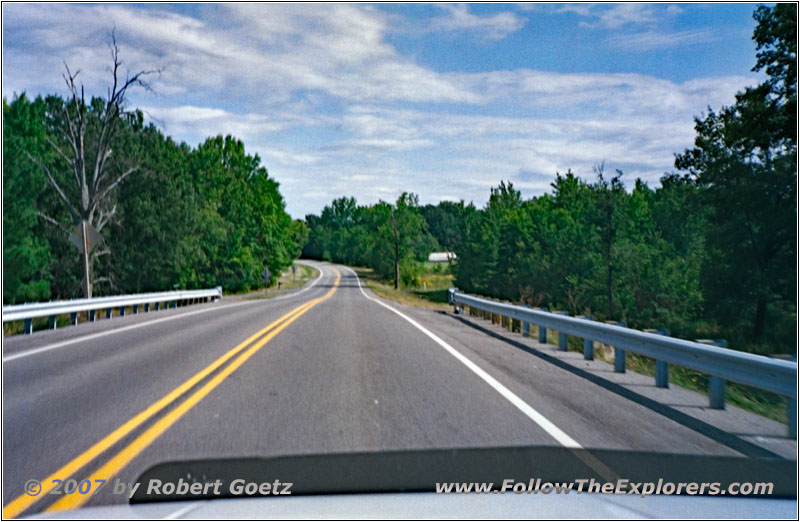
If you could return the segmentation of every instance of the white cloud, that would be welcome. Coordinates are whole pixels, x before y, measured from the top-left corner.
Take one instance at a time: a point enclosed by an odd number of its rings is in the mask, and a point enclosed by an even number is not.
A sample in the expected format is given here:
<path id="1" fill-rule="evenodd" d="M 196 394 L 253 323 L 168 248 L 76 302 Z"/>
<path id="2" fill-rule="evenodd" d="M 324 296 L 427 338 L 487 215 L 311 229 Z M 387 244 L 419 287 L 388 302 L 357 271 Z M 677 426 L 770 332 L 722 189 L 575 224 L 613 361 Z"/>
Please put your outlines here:
<path id="1" fill-rule="evenodd" d="M 313 5 L 237 4 L 212 5 L 215 24 L 153 8 L 146 9 L 119 5 L 70 6 L 66 5 L 16 4 L 4 6 L 4 31 L 13 35 L 16 45 L 11 66 L 15 71 L 13 86 L 60 87 L 57 82 L 42 80 L 56 77 L 63 60 L 88 67 L 85 75 L 87 87 L 98 89 L 105 83 L 108 54 L 103 45 L 112 26 L 116 25 L 123 56 L 133 69 L 166 66 L 159 85 L 172 94 L 182 89 L 211 90 L 220 95 L 235 96 L 259 94 L 269 101 L 286 101 L 300 89 L 355 100 L 394 100 L 418 102 L 437 102 L 476 103 L 480 101 L 476 95 L 461 88 L 447 77 L 420 66 L 400 54 L 384 40 L 386 27 L 383 15 L 371 8 L 349 5 L 330 5 L 322 9 Z M 64 30 L 80 26 L 81 31 Z"/>
<path id="2" fill-rule="evenodd" d="M 710 29 L 691 29 L 679 31 L 659 29 L 659 23 L 683 13 L 683 8 L 675 4 L 666 6 L 655 4 L 633 3 L 620 3 L 618 4 L 567 4 L 558 8 L 555 12 L 566 13 L 574 13 L 584 19 L 579 22 L 579 26 L 591 29 L 600 29 L 614 32 L 603 41 L 611 48 L 629 51 L 645 51 L 710 42 L 721 39 L 721 34 Z"/>
<path id="3" fill-rule="evenodd" d="M 652 6 L 647 4 L 631 3 L 620 3 L 622 4 L 603 5 L 594 5 L 592 9 L 582 12 L 573 8 L 572 10 L 577 13 L 590 19 L 590 21 L 581 21 L 580 25 L 590 28 L 617 29 L 626 25 L 631 24 L 651 23 L 657 20 L 657 16 Z"/>
<path id="4" fill-rule="evenodd" d="M 244 141 L 249 153 L 258 153 L 280 186 L 294 218 L 318 211 L 334 197 L 353 194 L 363 203 L 394 199 L 401 191 L 417 191 L 424 203 L 455 197 L 482 203 L 501 179 L 511 179 L 530 196 L 548 190 L 556 171 L 591 175 L 593 165 L 606 159 L 607 169 L 621 168 L 629 181 L 639 176 L 652 182 L 672 167 L 673 154 L 693 144 L 693 117 L 710 107 L 731 104 L 734 93 L 753 81 L 748 77 L 714 77 L 675 82 L 642 74 L 560 73 L 534 69 L 488 70 L 476 73 L 439 72 L 400 53 L 387 39 L 390 16 L 365 5 L 204 4 L 198 16 L 169 13 L 161 6 L 4 4 L 4 96 L 25 89 L 33 93 L 63 92 L 60 75 L 63 59 L 81 69 L 89 91 L 103 95 L 108 73 L 108 33 L 115 23 L 124 61 L 133 70 L 165 64 L 164 74 L 154 81 L 159 97 L 139 92 L 131 100 L 175 138 L 195 144 L 212 135 L 231 133 Z M 484 38 L 499 38 L 520 29 L 525 20 L 502 13 L 480 17 L 461 5 L 444 7 L 440 30 L 467 31 Z M 654 6 L 562 5 L 598 27 L 623 27 L 651 24 Z M 660 48 L 702 39 L 702 34 L 679 34 L 671 39 L 639 27 L 635 33 L 608 45 Z"/>
<path id="5" fill-rule="evenodd" d="M 525 19 L 510 11 L 501 12 L 493 15 L 481 16 L 472 13 L 466 4 L 443 4 L 439 6 L 445 11 L 444 15 L 434 18 L 431 22 L 432 30 L 457 31 L 471 31 L 483 38 L 490 40 L 499 40 L 521 29 L 525 24 Z"/>
<path id="6" fill-rule="evenodd" d="M 620 34 L 609 37 L 605 42 L 611 47 L 625 50 L 644 51 L 711 42 L 721 39 L 722 35 L 718 32 L 704 29 L 669 32 L 648 31 L 630 34 Z"/>

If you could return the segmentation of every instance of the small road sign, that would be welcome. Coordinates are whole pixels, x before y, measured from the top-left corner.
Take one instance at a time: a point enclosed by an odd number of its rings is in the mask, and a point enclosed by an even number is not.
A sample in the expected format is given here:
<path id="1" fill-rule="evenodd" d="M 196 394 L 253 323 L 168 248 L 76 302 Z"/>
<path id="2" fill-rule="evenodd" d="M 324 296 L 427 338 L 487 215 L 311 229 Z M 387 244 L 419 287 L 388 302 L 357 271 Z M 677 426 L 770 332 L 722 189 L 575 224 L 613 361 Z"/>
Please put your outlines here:
<path id="1" fill-rule="evenodd" d="M 83 223 L 78 223 L 70 234 L 68 239 L 82 254 L 84 242 L 83 237 Z M 88 246 L 88 250 L 91 252 L 103 239 L 99 232 L 95 230 L 87 221 L 86 225 L 87 235 L 86 242 Z"/>

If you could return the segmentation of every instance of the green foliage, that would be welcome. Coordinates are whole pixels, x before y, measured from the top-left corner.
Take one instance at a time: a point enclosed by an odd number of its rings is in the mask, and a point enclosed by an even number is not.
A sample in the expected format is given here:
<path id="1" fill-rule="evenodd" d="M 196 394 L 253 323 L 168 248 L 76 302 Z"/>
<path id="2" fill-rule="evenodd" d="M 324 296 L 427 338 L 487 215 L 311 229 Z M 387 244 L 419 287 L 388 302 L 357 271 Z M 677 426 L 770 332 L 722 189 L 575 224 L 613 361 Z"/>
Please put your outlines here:
<path id="1" fill-rule="evenodd" d="M 5 303 L 45 300 L 50 294 L 51 277 L 48 269 L 53 260 L 47 241 L 37 230 L 39 219 L 36 212 L 36 203 L 47 190 L 45 180 L 37 174 L 37 170 L 19 151 L 28 149 L 36 151 L 40 154 L 45 154 L 43 117 L 45 109 L 44 103 L 40 98 L 31 103 L 23 93 L 11 106 L 3 99 L 3 143 L 4 151 L 3 174 L 3 269 L 4 277 L 3 298 Z"/>
<path id="2" fill-rule="evenodd" d="M 676 167 L 687 172 L 689 178 L 699 187 L 703 204 L 709 211 L 710 226 L 707 237 L 709 262 L 703 269 L 703 281 L 711 314 L 728 327 L 738 329 L 741 335 L 762 341 L 768 333 L 767 320 L 771 308 L 786 310 L 795 306 L 796 276 L 797 165 L 796 116 L 797 77 L 796 72 L 796 8 L 787 4 L 778 4 L 773 7 L 759 7 L 754 16 L 758 22 L 754 35 L 758 48 L 756 70 L 766 69 L 768 79 L 762 84 L 739 93 L 734 104 L 696 119 L 696 145 L 676 157 Z"/>
<path id="3" fill-rule="evenodd" d="M 487 207 L 478 210 L 471 204 L 448 202 L 416 208 L 414 200 L 407 206 L 426 221 L 421 228 L 414 222 L 404 234 L 400 255 L 394 254 L 392 219 L 403 208 L 404 194 L 395 206 L 383 203 L 370 207 L 357 207 L 354 199 L 341 198 L 325 209 L 321 217 L 306 216 L 310 234 L 304 255 L 373 267 L 385 280 L 392 276 L 392 261 L 399 259 L 404 286 L 418 285 L 416 260 L 436 246 L 458 254 L 454 269 L 457 286 L 467 292 L 594 316 L 597 320 L 623 320 L 635 328 L 668 328 L 673 335 L 688 337 L 726 337 L 733 346 L 745 346 L 758 353 L 794 352 L 796 317 L 796 28 L 796 8 L 791 4 L 778 4 L 773 7 L 759 7 L 754 15 L 758 23 L 754 36 L 758 51 L 755 70 L 765 70 L 769 78 L 763 84 L 738 94 L 734 105 L 697 120 L 695 147 L 676 157 L 676 167 L 686 175 L 666 174 L 656 190 L 637 180 L 626 189 L 620 171 L 609 177 L 597 166 L 595 180 L 582 180 L 570 172 L 557 174 L 550 193 L 526 201 L 510 182 L 492 189 Z"/>
<path id="4" fill-rule="evenodd" d="M 306 215 L 305 223 L 309 230 L 308 241 L 302 249 L 304 257 L 319 259 L 372 268 L 381 279 L 394 279 L 396 287 L 401 283 L 405 286 L 414 286 L 424 272 L 420 267 L 420 262 L 424 261 L 429 253 L 439 247 L 435 239 L 427 231 L 419 208 L 417 195 L 404 193 L 392 204 L 382 201 L 370 206 L 358 206 L 354 198 L 338 198 L 324 208 L 320 216 Z"/>
<path id="5" fill-rule="evenodd" d="M 509 182 L 492 191 L 487 207 L 478 213 L 478 226 L 463 225 L 468 232 L 456 266 L 457 286 L 467 291 L 554 309 L 565 309 L 574 314 L 588 313 L 599 319 L 624 320 L 634 327 L 665 326 L 676 332 L 686 332 L 701 310 L 702 294 L 697 280 L 702 260 L 703 215 L 682 212 L 691 206 L 688 199 L 698 191 L 691 185 L 671 176 L 664 179 L 660 188 L 654 191 L 638 180 L 630 194 L 623 189 L 620 172 L 608 180 L 599 168 L 595 183 L 587 183 L 570 172 L 556 177 L 552 193 L 525 201 Z"/>
<path id="6" fill-rule="evenodd" d="M 219 286 L 231 291 L 243 291 L 263 285 L 262 271 L 265 266 L 278 275 L 298 255 L 308 232 L 301 222 L 293 223 L 286 211 L 277 183 L 269 177 L 258 156 L 247 155 L 242 142 L 230 136 L 210 138 L 194 149 L 161 134 L 153 125 L 145 126 L 141 113 L 135 112 L 124 117 L 115 136 L 114 154 L 121 164 L 138 164 L 138 169 L 117 186 L 116 213 L 100 231 L 105 240 L 94 260 L 95 295 Z M 23 94 L 3 103 L 4 187 L 4 303 L 75 297 L 80 295 L 81 267 L 79 253 L 66 241 L 73 220 L 38 166 L 29 161 L 26 152 L 48 166 L 63 187 L 70 187 L 71 170 L 48 144 L 48 115 L 53 115 L 67 102 L 55 96 L 30 100 Z M 94 100 L 86 110 L 90 120 L 97 104 Z"/>

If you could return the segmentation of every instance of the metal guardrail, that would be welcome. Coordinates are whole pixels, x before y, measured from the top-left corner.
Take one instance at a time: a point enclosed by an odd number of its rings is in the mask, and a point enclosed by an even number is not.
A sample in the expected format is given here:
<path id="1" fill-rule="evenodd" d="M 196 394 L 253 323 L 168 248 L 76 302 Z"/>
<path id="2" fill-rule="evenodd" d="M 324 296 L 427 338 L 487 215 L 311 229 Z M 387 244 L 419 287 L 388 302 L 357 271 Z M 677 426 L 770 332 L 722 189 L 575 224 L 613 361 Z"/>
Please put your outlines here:
<path id="1" fill-rule="evenodd" d="M 554 313 L 522 306 L 498 302 L 461 293 L 453 287 L 449 291 L 449 302 L 457 309 L 464 306 L 519 320 L 523 335 L 530 331 L 530 324 L 540 326 L 539 342 L 547 342 L 541 334 L 546 328 L 560 332 L 559 349 L 567 350 L 566 335 L 572 335 L 584 339 L 584 359 L 593 360 L 593 342 L 599 342 L 611 345 L 615 348 L 615 366 L 615 372 L 625 372 L 624 354 L 628 351 L 655 359 L 657 365 L 656 379 L 661 387 L 666 387 L 665 377 L 667 364 L 673 364 L 711 375 L 710 402 L 712 408 L 724 409 L 725 381 L 732 381 L 776 393 L 788 397 L 787 414 L 790 436 L 796 436 L 797 392 L 797 363 L 738 351 L 717 346 L 674 338 L 661 334 L 636 330 L 617 325 L 597 322 L 590 319 L 566 316 L 564 312 Z"/>
<path id="2" fill-rule="evenodd" d="M 116 308 L 120 309 L 120 315 L 124 315 L 125 308 L 131 306 L 134 313 L 138 313 L 138 306 L 143 305 L 144 312 L 149 312 L 152 304 L 154 310 L 158 310 L 161 303 L 165 303 L 165 308 L 171 304 L 175 308 L 182 301 L 196 302 L 221 299 L 222 295 L 222 286 L 211 289 L 171 291 L 167 292 L 159 292 L 59 301 L 55 301 L 2 306 L 2 323 L 25 320 L 25 333 L 32 333 L 32 319 L 46 317 L 50 317 L 50 328 L 55 328 L 56 316 L 70 314 L 73 324 L 77 324 L 77 313 L 88 312 L 90 322 L 95 320 L 97 310 L 106 310 L 106 317 L 110 319 L 112 309 Z"/>

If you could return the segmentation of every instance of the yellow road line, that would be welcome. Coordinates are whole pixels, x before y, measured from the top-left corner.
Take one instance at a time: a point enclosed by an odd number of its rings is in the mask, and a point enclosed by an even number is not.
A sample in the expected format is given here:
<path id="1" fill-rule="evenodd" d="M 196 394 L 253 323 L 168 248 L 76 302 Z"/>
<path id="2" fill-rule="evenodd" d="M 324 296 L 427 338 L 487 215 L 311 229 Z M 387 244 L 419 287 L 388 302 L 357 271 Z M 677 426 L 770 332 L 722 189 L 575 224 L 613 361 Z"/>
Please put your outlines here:
<path id="1" fill-rule="evenodd" d="M 330 297 L 336 291 L 340 278 L 340 274 L 337 270 L 337 278 L 331 290 L 324 296 L 311 301 L 303 309 L 281 324 L 242 354 L 212 379 L 148 429 L 93 473 L 88 479 L 91 483 L 100 478 L 109 481 L 139 454 L 227 378 L 280 332 L 314 306 Z M 92 492 L 86 495 L 78 494 L 65 495 L 45 511 L 51 512 L 69 509 L 77 509 L 91 498 Z"/>
<path id="2" fill-rule="evenodd" d="M 219 358 L 179 386 L 138 414 L 127 421 L 112 432 L 46 478 L 40 481 L 42 490 L 37 496 L 21 495 L 3 507 L 2 518 L 13 518 L 38 501 L 45 497 L 55 486 L 54 480 L 65 480 L 78 471 L 131 432 L 170 404 L 248 346 L 254 341 L 284 321 L 295 315 L 303 313 L 315 301 L 313 300 L 296 308 L 257 332 Z"/>

